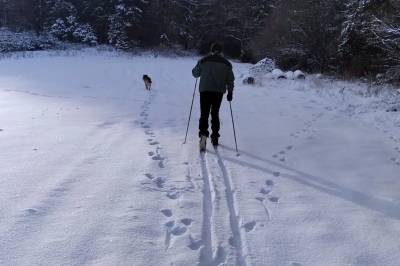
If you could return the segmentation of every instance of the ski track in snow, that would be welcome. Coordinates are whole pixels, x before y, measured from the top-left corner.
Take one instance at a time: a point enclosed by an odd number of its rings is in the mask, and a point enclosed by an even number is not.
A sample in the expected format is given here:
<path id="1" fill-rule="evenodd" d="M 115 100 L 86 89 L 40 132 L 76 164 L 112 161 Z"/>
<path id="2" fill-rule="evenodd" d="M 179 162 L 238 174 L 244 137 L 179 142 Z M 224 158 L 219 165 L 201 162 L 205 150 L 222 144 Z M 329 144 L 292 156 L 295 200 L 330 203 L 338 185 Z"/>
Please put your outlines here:
<path id="1" fill-rule="evenodd" d="M 215 148 L 213 151 L 201 152 L 200 156 L 203 184 L 203 203 L 202 246 L 200 257 L 200 265 L 209 266 L 225 265 L 227 263 L 229 248 L 225 245 L 229 244 L 230 247 L 234 249 L 235 261 L 235 266 L 245 266 L 250 265 L 247 259 L 247 247 L 244 234 L 246 232 L 251 232 L 255 226 L 255 221 L 242 225 L 238 207 L 235 196 L 235 188 L 230 174 L 226 166 L 226 163 L 222 157 L 218 148 Z M 217 226 L 215 217 L 227 217 L 229 221 L 225 221 L 229 227 L 231 236 L 227 239 L 228 243 L 222 243 L 219 235 L 215 227 Z M 223 197 L 226 202 L 226 207 L 218 203 L 220 196 L 216 195 L 222 193 Z M 210 170 L 209 160 L 212 158 L 216 173 Z M 223 187 L 218 187 L 221 185 L 216 179 L 217 175 L 221 175 Z"/>
<path id="2" fill-rule="evenodd" d="M 239 215 L 239 211 L 235 196 L 235 188 L 233 183 L 232 178 L 227 169 L 226 164 L 222 157 L 218 148 L 214 148 L 215 153 L 217 162 L 224 180 L 225 190 L 225 195 L 228 207 L 230 221 L 231 231 L 233 235 L 231 241 L 236 250 L 236 266 L 244 266 L 249 265 L 246 259 L 247 255 L 247 248 Z"/>

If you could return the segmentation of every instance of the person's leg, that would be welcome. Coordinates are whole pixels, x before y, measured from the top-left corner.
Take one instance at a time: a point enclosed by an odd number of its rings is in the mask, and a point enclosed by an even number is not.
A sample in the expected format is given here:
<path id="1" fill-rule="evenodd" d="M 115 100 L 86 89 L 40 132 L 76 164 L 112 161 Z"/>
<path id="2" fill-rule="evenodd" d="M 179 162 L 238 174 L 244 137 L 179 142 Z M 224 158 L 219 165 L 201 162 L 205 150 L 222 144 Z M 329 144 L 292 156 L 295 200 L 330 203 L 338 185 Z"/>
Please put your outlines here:
<path id="1" fill-rule="evenodd" d="M 218 141 L 218 139 L 220 136 L 219 132 L 220 128 L 220 124 L 219 113 L 221 105 L 223 98 L 223 93 L 214 93 L 212 97 L 211 113 L 212 121 L 211 120 L 212 126 L 212 133 L 211 138 L 214 140 Z"/>
<path id="2" fill-rule="evenodd" d="M 209 133 L 208 129 L 209 125 L 208 121 L 209 119 L 210 109 L 212 104 L 211 99 L 212 101 L 212 94 L 211 96 L 209 92 L 201 92 L 200 95 L 200 101 L 201 115 L 199 123 L 199 136 L 204 136 L 209 137 Z"/>

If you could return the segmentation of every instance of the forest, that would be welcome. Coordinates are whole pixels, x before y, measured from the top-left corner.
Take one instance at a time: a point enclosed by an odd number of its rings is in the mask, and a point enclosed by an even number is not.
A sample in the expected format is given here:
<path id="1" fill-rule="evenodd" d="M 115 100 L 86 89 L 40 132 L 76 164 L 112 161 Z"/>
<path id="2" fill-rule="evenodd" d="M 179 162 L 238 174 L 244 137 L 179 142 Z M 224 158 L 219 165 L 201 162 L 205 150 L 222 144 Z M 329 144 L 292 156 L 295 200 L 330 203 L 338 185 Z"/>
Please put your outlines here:
<path id="1" fill-rule="evenodd" d="M 91 45 L 108 44 L 122 50 L 164 48 L 178 50 L 196 50 L 203 54 L 208 51 L 210 43 L 217 41 L 224 44 L 226 55 L 244 62 L 255 62 L 266 57 L 275 60 L 278 66 L 286 70 L 302 69 L 306 71 L 334 74 L 345 78 L 354 77 L 366 77 L 391 82 L 398 82 L 400 78 L 400 0 L 339 0 L 325 1 L 305 0 L 301 1 L 291 0 L 56 0 L 0 0 L 0 27 L 16 33 L 29 32 L 64 42 L 81 43 Z"/>

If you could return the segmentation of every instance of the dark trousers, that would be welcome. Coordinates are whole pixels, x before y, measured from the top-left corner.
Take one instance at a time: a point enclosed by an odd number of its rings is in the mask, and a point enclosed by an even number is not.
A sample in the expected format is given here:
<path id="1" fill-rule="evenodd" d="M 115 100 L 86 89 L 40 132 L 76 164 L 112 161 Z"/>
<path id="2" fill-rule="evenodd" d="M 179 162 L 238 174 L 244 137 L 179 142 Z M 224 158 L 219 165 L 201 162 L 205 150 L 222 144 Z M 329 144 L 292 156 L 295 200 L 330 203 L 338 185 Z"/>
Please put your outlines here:
<path id="1" fill-rule="evenodd" d="M 211 111 L 211 125 L 212 131 L 211 138 L 217 138 L 220 136 L 219 133 L 220 127 L 219 112 L 221 105 L 223 97 L 223 93 L 215 92 L 200 92 L 200 102 L 201 114 L 199 126 L 199 136 L 205 136 L 209 137 L 209 130 L 208 132 L 209 125 L 209 117 Z"/>

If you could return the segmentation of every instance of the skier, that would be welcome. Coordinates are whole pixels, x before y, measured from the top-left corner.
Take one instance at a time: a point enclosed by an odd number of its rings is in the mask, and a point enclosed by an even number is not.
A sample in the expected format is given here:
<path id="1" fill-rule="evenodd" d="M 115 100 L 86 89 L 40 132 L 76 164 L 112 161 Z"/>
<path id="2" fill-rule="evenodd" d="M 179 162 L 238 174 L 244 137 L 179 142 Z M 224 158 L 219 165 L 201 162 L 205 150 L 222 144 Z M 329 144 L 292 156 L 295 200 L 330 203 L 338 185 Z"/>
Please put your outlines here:
<path id="1" fill-rule="evenodd" d="M 223 97 L 223 96 L 228 90 L 227 99 L 230 103 L 233 98 L 234 81 L 235 79 L 232 68 L 232 64 L 223 56 L 223 46 L 215 42 L 211 47 L 211 53 L 199 61 L 192 71 L 193 76 L 196 78 L 200 78 L 200 84 L 199 88 L 200 94 L 200 99 L 201 115 L 199 123 L 200 151 L 205 151 L 206 147 L 207 139 L 210 135 L 208 130 L 209 126 L 209 116 L 211 111 L 211 127 L 212 131 L 211 138 L 211 142 L 214 146 L 218 146 L 220 134 L 219 133 L 220 127 L 219 112 Z"/>

